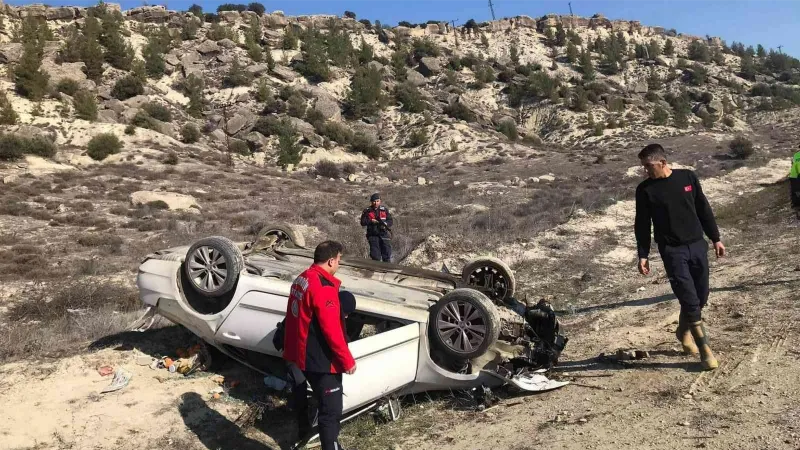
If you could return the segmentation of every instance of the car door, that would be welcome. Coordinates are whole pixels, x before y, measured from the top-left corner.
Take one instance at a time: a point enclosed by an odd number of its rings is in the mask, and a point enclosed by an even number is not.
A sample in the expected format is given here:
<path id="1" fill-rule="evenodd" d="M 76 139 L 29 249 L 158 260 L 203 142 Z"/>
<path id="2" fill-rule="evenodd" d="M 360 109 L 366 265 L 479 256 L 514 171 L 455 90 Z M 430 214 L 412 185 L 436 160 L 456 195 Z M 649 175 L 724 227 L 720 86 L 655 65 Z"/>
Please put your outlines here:
<path id="1" fill-rule="evenodd" d="M 357 369 L 355 374 L 343 376 L 343 396 L 344 411 L 346 412 L 364 405 L 398 390 L 415 381 L 419 355 L 420 326 L 425 326 L 415 322 L 398 328 L 358 340 L 348 345 L 356 361 Z"/>
<path id="2" fill-rule="evenodd" d="M 215 337 L 217 342 L 278 357 L 282 353 L 275 349 L 272 341 L 277 323 L 284 319 L 288 298 L 288 291 L 284 294 L 278 294 L 261 290 L 252 290 L 245 293 L 217 331 Z"/>

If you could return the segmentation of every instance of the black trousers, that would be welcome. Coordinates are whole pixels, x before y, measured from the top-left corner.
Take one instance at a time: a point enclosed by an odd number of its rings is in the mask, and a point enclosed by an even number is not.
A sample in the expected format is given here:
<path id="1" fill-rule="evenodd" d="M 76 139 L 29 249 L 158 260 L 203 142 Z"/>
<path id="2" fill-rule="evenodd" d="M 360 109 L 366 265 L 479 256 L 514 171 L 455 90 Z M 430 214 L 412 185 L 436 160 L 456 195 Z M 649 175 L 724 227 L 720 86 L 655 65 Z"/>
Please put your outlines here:
<path id="1" fill-rule="evenodd" d="M 690 244 L 677 246 L 659 245 L 659 250 L 673 291 L 679 301 L 681 309 L 681 315 L 690 322 L 696 322 L 702 319 L 702 308 L 706 305 L 709 294 L 709 267 L 707 254 L 709 247 L 705 240 L 700 240 Z"/>
<path id="2" fill-rule="evenodd" d="M 313 394 L 318 406 L 317 421 L 322 450 L 338 450 L 342 447 L 338 444 L 338 437 L 340 430 L 340 424 L 343 408 L 342 385 L 342 374 L 336 374 L 309 372 L 303 372 L 308 383 L 311 387 Z M 293 387 L 293 401 L 299 425 L 300 440 L 305 439 L 312 429 L 313 419 L 309 414 L 306 381 Z"/>
<path id="3" fill-rule="evenodd" d="M 389 237 L 375 236 L 367 236 L 370 249 L 370 258 L 377 261 L 390 262 L 392 250 L 391 245 L 391 240 Z"/>
<path id="4" fill-rule="evenodd" d="M 792 206 L 796 208 L 800 209 L 800 178 L 790 178 L 790 191 Z"/>

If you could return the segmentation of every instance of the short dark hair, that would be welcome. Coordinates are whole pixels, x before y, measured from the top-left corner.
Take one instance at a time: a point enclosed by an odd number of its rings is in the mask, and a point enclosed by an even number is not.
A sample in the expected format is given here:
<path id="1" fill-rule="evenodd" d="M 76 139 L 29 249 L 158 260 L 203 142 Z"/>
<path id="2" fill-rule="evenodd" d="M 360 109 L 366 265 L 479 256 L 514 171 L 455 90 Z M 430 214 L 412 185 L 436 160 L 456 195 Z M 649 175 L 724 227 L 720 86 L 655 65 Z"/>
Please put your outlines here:
<path id="1" fill-rule="evenodd" d="M 324 241 L 318 245 L 315 249 L 314 254 L 314 263 L 317 264 L 323 263 L 331 259 L 344 252 L 344 247 L 341 243 L 334 241 Z"/>
<path id="2" fill-rule="evenodd" d="M 644 160 L 666 160 L 666 152 L 663 147 L 659 144 L 649 144 L 641 150 L 641 151 L 638 155 L 639 159 Z"/>

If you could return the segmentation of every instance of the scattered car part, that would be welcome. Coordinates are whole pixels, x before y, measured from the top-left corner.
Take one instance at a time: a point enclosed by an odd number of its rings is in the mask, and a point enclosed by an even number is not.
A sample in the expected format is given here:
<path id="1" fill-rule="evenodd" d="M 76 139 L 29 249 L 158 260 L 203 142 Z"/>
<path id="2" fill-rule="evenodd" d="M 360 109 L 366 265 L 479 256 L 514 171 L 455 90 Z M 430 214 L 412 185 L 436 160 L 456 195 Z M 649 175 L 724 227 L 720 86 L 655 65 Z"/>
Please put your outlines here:
<path id="1" fill-rule="evenodd" d="M 106 393 L 117 391 L 127 386 L 130 381 L 132 374 L 123 368 L 120 368 L 115 371 L 114 376 L 111 382 L 107 387 L 100 391 L 101 394 Z"/>

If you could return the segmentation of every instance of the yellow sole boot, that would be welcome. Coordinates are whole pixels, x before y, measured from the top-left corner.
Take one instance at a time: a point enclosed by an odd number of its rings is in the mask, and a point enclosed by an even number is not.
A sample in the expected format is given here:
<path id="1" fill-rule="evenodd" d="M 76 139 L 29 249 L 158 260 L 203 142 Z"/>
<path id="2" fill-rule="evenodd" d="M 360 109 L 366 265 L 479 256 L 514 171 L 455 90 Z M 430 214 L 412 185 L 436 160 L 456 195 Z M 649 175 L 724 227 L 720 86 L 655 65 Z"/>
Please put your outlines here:
<path id="1" fill-rule="evenodd" d="M 715 370 L 719 365 L 708 343 L 707 335 L 704 328 L 702 321 L 689 323 L 691 333 L 699 350 L 701 361 L 701 365 L 704 370 Z"/>
<path id="2" fill-rule="evenodd" d="M 688 325 L 683 317 L 680 317 L 678 327 L 675 332 L 678 340 L 682 346 L 682 351 L 684 355 L 699 355 L 699 350 L 689 329 Z"/>

